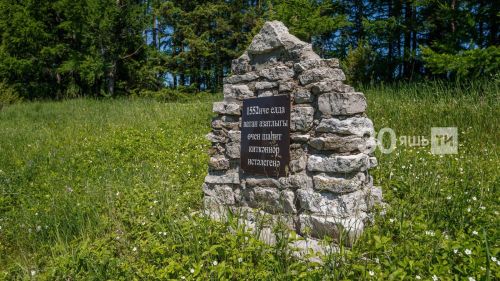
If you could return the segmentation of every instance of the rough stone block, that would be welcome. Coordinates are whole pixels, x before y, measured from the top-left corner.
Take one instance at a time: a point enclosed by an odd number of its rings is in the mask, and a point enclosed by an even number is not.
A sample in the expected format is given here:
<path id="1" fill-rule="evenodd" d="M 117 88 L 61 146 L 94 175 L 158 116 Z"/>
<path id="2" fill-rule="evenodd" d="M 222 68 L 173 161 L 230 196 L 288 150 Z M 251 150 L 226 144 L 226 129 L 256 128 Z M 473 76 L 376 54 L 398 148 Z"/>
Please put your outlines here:
<path id="1" fill-rule="evenodd" d="M 218 185 L 225 184 L 240 184 L 239 174 L 237 173 L 228 173 L 226 174 L 208 174 L 205 178 L 205 183 L 208 184 L 220 184 Z"/>
<path id="2" fill-rule="evenodd" d="M 367 105 L 365 97 L 362 93 L 357 92 L 351 93 L 336 93 L 333 92 L 321 94 L 318 98 L 318 107 L 322 114 L 330 116 L 333 115 L 351 115 L 355 114 L 362 113 L 366 110 Z"/>
<path id="3" fill-rule="evenodd" d="M 260 31 L 253 39 L 250 45 L 247 49 L 247 52 L 251 55 L 258 55 L 268 53 L 280 48 L 286 50 L 291 49 L 295 49 L 307 46 L 307 44 L 289 33 L 287 27 L 282 23 L 278 21 L 273 21 L 269 22 L 266 22 Z"/>
<path id="4" fill-rule="evenodd" d="M 327 134 L 320 137 L 310 138 L 309 144 L 314 148 L 318 150 L 332 151 L 344 153 L 345 152 L 363 152 L 363 153 L 371 151 L 375 146 L 375 140 L 372 138 L 368 138 L 368 139 L 354 135 L 345 136 L 341 135 Z"/>
<path id="5" fill-rule="evenodd" d="M 255 85 L 255 89 L 260 91 L 265 90 L 276 88 L 278 87 L 278 83 L 276 82 L 267 82 L 263 81 L 265 82 L 256 82 Z"/>
<path id="6" fill-rule="evenodd" d="M 272 178 L 255 176 L 251 176 L 251 177 L 245 177 L 246 187 L 271 187 L 281 189 L 282 187 L 281 183 L 276 179 Z"/>
<path id="7" fill-rule="evenodd" d="M 331 118 L 321 119 L 320 124 L 316 127 L 316 131 L 322 133 L 331 133 L 347 135 L 356 135 L 362 137 L 368 137 L 374 135 L 374 131 L 373 124 L 371 120 L 365 117 L 354 117 L 343 120 L 335 118 Z"/>
<path id="8" fill-rule="evenodd" d="M 224 78 L 223 82 L 225 83 L 223 84 L 240 84 L 248 82 L 253 81 L 259 78 L 259 74 L 258 76 L 257 73 L 253 72 L 249 72 L 241 75 L 234 75 Z"/>
<path id="9" fill-rule="evenodd" d="M 343 173 L 350 173 L 359 171 L 363 171 L 367 170 L 368 166 L 368 155 L 361 153 L 355 155 L 337 156 L 331 156 L 313 155 L 309 156 L 308 160 L 307 169 L 313 172 L 320 172 Z"/>
<path id="10" fill-rule="evenodd" d="M 335 68 L 339 68 L 339 60 L 337 59 L 311 59 L 307 60 L 304 60 L 300 62 L 294 64 L 294 69 L 296 73 L 301 73 L 307 70 L 314 68 L 324 67 Z"/>
<path id="11" fill-rule="evenodd" d="M 288 190 L 283 190 L 281 191 L 275 188 L 267 187 L 255 187 L 253 188 L 246 188 L 243 193 L 244 199 L 248 206 L 255 208 L 260 208 L 272 214 L 277 213 L 296 213 L 296 209 L 294 201 L 295 197 L 293 192 Z"/>
<path id="12" fill-rule="evenodd" d="M 210 185 L 204 184 L 203 187 L 204 194 L 214 200 L 214 203 L 228 205 L 234 205 L 237 201 L 232 187 L 228 185 Z"/>
<path id="13" fill-rule="evenodd" d="M 209 167 L 214 170 L 226 170 L 230 168 L 230 166 L 229 159 L 228 159 L 222 155 L 216 155 L 209 158 Z"/>
<path id="14" fill-rule="evenodd" d="M 225 84 L 223 87 L 223 92 L 225 101 L 241 100 L 255 96 L 254 92 L 249 89 L 248 85 L 242 84 L 244 85 L 239 85 Z"/>
<path id="15" fill-rule="evenodd" d="M 234 115 L 238 116 L 241 115 L 241 105 L 237 103 L 231 102 L 214 102 L 213 105 L 213 112 L 215 113 L 229 115 Z"/>
<path id="16" fill-rule="evenodd" d="M 299 80 L 302 85 L 306 85 L 324 80 L 328 79 L 329 80 L 345 81 L 345 76 L 342 70 L 325 67 L 318 67 L 320 68 L 315 68 L 304 71 L 303 73 L 299 75 Z"/>
<path id="17" fill-rule="evenodd" d="M 241 152 L 240 147 L 240 143 L 238 142 L 228 142 L 226 146 L 226 155 L 232 159 L 239 159 L 240 157 Z"/>
<path id="18" fill-rule="evenodd" d="M 249 72 L 253 69 L 252 68 L 250 64 L 250 59 L 247 53 L 248 52 L 244 52 L 239 58 L 232 60 L 231 70 L 232 74 L 240 75 L 241 74 L 246 74 L 244 73 Z"/>
<path id="19" fill-rule="evenodd" d="M 313 187 L 313 181 L 311 177 L 304 173 L 300 173 L 302 174 L 296 174 L 290 175 L 286 177 L 279 178 L 279 182 L 280 182 L 283 188 L 292 189 L 296 190 L 297 189 L 312 189 Z"/>
<path id="20" fill-rule="evenodd" d="M 307 234 L 317 238 L 332 237 L 339 242 L 341 241 L 350 246 L 356 238 L 360 236 L 364 228 L 364 217 L 358 217 L 342 219 L 320 216 L 301 214 L 299 217 L 300 233 Z"/>
<path id="21" fill-rule="evenodd" d="M 313 124 L 314 112 L 314 108 L 310 106 L 296 106 L 291 109 L 290 120 L 291 118 L 290 130 L 293 131 L 300 131 L 304 132 L 308 131 L 312 128 Z"/>
<path id="22" fill-rule="evenodd" d="M 300 143 L 304 143 L 310 140 L 310 135 L 309 134 L 293 133 L 290 136 L 291 141 L 294 142 Z"/>
<path id="23" fill-rule="evenodd" d="M 333 193 L 340 194 L 352 192 L 362 189 L 366 185 L 367 181 L 365 174 L 360 172 L 354 175 L 344 174 L 338 174 L 335 176 L 330 176 L 324 173 L 319 174 L 313 176 L 314 189 L 320 191 L 328 191 Z"/>
<path id="24" fill-rule="evenodd" d="M 329 79 L 323 81 L 314 83 L 309 85 L 308 86 L 313 94 L 319 94 L 329 92 L 346 93 L 350 92 L 354 92 L 354 88 L 348 85 L 345 85 L 342 81 Z"/>
<path id="25" fill-rule="evenodd" d="M 263 69 L 258 72 L 260 76 L 270 81 L 287 80 L 291 79 L 294 75 L 294 74 L 293 70 L 285 66 L 278 66 L 276 67 Z"/>
<path id="26" fill-rule="evenodd" d="M 209 133 L 206 135 L 206 139 L 213 143 L 223 143 L 227 142 L 227 136 L 225 132 L 221 130 L 213 130 L 213 131 Z"/>
<path id="27" fill-rule="evenodd" d="M 298 88 L 300 89 L 296 89 L 293 94 L 294 101 L 296 104 L 311 103 L 313 100 L 313 98 L 309 90 L 308 90 L 304 88 Z"/>

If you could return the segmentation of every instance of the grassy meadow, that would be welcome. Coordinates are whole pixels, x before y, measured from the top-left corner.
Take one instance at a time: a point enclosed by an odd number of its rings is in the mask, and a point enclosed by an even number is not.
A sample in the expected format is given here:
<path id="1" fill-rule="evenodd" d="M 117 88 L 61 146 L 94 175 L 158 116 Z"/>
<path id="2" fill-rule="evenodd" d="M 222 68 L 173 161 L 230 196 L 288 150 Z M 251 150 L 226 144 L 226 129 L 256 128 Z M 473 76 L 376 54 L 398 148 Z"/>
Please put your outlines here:
<path id="1" fill-rule="evenodd" d="M 392 128 L 398 136 L 423 136 L 430 141 L 431 127 L 459 127 L 459 154 L 441 156 L 430 154 L 430 146 L 420 147 L 399 144 L 392 154 L 376 153 L 380 165 L 372 171 L 376 185 L 382 186 L 387 207 L 379 212 L 373 225 L 369 227 L 351 249 L 345 248 L 326 256 L 322 265 L 292 258 L 286 242 L 272 248 L 239 229 L 228 231 L 228 225 L 211 221 L 199 213 L 203 196 L 201 187 L 207 168 L 209 143 L 204 136 L 210 131 L 211 102 L 221 99 L 220 95 L 190 101 L 165 103 L 152 99 L 126 99 L 102 100 L 80 99 L 56 102 L 28 102 L 5 107 L 0 112 L 0 280 L 296 280 L 500 280 L 500 274 L 500 191 L 500 107 L 499 82 L 495 81 L 456 85 L 432 83 L 368 87 L 363 89 L 369 102 L 368 116 L 373 120 L 377 130 L 386 127 Z"/>

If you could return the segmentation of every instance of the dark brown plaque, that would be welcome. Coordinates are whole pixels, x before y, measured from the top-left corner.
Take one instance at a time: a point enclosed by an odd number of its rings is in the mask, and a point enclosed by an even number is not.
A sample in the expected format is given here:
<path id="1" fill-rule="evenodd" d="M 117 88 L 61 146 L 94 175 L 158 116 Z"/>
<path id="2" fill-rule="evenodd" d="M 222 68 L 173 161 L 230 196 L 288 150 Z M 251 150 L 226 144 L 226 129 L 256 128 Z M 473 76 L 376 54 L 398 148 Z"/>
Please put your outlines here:
<path id="1" fill-rule="evenodd" d="M 290 97 L 286 95 L 277 96 L 245 99 L 243 103 L 241 131 L 241 168 L 245 174 L 254 174 L 274 177 L 287 176 L 289 168 L 290 153 L 289 149 L 290 143 Z"/>

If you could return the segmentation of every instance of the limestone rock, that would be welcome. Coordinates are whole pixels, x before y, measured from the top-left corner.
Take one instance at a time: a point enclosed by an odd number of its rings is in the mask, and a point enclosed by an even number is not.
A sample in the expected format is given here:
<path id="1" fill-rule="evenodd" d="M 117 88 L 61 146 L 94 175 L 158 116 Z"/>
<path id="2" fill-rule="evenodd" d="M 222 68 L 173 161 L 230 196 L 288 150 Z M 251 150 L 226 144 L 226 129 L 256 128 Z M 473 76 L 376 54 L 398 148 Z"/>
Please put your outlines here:
<path id="1" fill-rule="evenodd" d="M 301 73 L 307 70 L 314 68 L 324 67 L 335 68 L 339 68 L 339 60 L 337 59 L 311 59 L 307 60 L 304 60 L 300 62 L 294 64 L 294 69 L 296 73 Z"/>
<path id="2" fill-rule="evenodd" d="M 292 81 L 284 81 L 279 83 L 279 93 L 290 92 L 294 90 L 295 89 L 297 85 Z"/>
<path id="3" fill-rule="evenodd" d="M 239 142 L 228 142 L 226 146 L 226 153 L 228 156 L 229 157 L 233 159 L 239 159 L 240 157 L 240 146 L 241 146 Z"/>
<path id="4" fill-rule="evenodd" d="M 304 71 L 303 73 L 299 75 L 299 80 L 302 85 L 306 85 L 324 80 L 326 79 L 340 81 L 345 81 L 345 76 L 342 70 L 325 67 L 320 67 Z"/>
<path id="5" fill-rule="evenodd" d="M 345 85 L 342 81 L 336 80 L 328 79 L 323 81 L 314 83 L 309 85 L 308 86 L 313 94 L 318 94 L 328 92 L 346 93 L 350 92 L 354 92 L 354 88 L 348 85 Z"/>
<path id="6" fill-rule="evenodd" d="M 299 88 L 293 93 L 294 101 L 297 104 L 307 103 L 311 103 L 313 100 L 312 96 L 309 90 L 308 90 L 304 88 Z"/>
<path id="7" fill-rule="evenodd" d="M 234 100 L 243 100 L 243 99 L 255 96 L 253 92 L 251 91 L 247 85 L 239 85 L 225 84 L 223 87 L 223 91 L 225 100 L 231 101 Z"/>
<path id="8" fill-rule="evenodd" d="M 304 143 L 310 140 L 310 135 L 309 134 L 293 133 L 290 136 L 291 141 L 294 142 L 300 143 Z"/>
<path id="9" fill-rule="evenodd" d="M 374 148 L 375 144 L 375 140 L 372 138 L 365 139 L 365 138 L 354 135 L 347 135 L 349 136 L 341 135 L 331 134 L 327 134 L 323 136 L 310 139 L 309 144 L 314 148 L 318 150 L 332 151 L 339 152 L 365 152 L 369 151 Z"/>
<path id="10" fill-rule="evenodd" d="M 238 75 L 234 75 L 224 78 L 224 84 L 240 84 L 248 82 L 253 81 L 259 78 L 259 74 L 258 76 L 257 73 L 253 72 L 249 72 L 244 74 Z"/>
<path id="11" fill-rule="evenodd" d="M 314 108 L 310 106 L 297 106 L 293 108 L 292 107 L 290 117 L 291 121 L 290 128 L 291 131 L 300 131 L 304 132 L 308 131 L 312 128 L 314 115 Z"/>
<path id="12" fill-rule="evenodd" d="M 332 92 L 321 94 L 318 98 L 318 107 L 321 112 L 325 115 L 351 115 L 359 113 L 363 113 L 366 109 L 367 105 L 365 97 L 362 93 L 357 92 L 351 93 L 338 93 Z"/>
<path id="13" fill-rule="evenodd" d="M 214 102 L 213 105 L 213 112 L 220 114 L 233 115 L 237 115 L 237 116 L 241 115 L 241 105 L 237 103 L 229 102 Z"/>
<path id="14" fill-rule="evenodd" d="M 278 180 L 281 184 L 283 188 L 292 189 L 312 189 L 313 187 L 313 180 L 306 174 L 295 174 L 287 177 L 283 177 Z"/>
<path id="15" fill-rule="evenodd" d="M 253 188 L 246 188 L 243 194 L 244 199 L 249 206 L 253 208 L 261 208 L 264 210 L 273 214 L 276 213 L 296 213 L 296 210 L 294 202 L 294 198 L 295 196 L 293 192 L 288 190 L 279 191 L 279 190 L 275 188 L 265 187 L 255 187 Z"/>
<path id="16" fill-rule="evenodd" d="M 314 189 L 321 191 L 327 191 L 338 194 L 353 192 L 360 189 L 365 185 L 367 181 L 366 177 L 364 173 L 360 172 L 352 176 L 348 174 L 337 174 L 337 176 L 330 176 L 324 173 L 319 174 L 313 176 Z"/>
<path id="17" fill-rule="evenodd" d="M 229 173 L 225 174 L 208 174 L 205 178 L 205 183 L 208 184 L 240 184 L 239 175 L 238 173 Z"/>
<path id="18" fill-rule="evenodd" d="M 250 59 L 247 52 L 244 52 L 239 58 L 235 59 L 232 61 L 231 70 L 232 74 L 237 74 L 235 75 L 244 74 L 252 70 L 252 68 L 250 64 Z"/>
<path id="19" fill-rule="evenodd" d="M 238 144 L 241 140 L 241 131 L 237 130 L 229 130 L 227 134 L 229 138 L 229 140 L 233 142 L 238 142 Z"/>
<path id="20" fill-rule="evenodd" d="M 315 192 L 314 190 L 306 189 L 300 189 L 296 191 L 299 202 L 301 208 L 309 213 L 318 215 L 327 216 L 338 218 L 345 218 L 362 215 L 367 209 L 367 204 L 365 198 L 366 190 L 360 190 L 345 194 L 336 194 L 329 192 Z"/>
<path id="21" fill-rule="evenodd" d="M 303 42 L 294 36 L 290 34 L 287 27 L 282 23 L 278 21 L 273 21 L 269 22 L 266 22 L 260 31 L 253 39 L 250 45 L 247 49 L 247 52 L 251 55 L 256 55 L 268 53 L 281 48 L 287 50 L 295 49 L 299 49 L 305 47 L 308 43 Z"/>
<path id="22" fill-rule="evenodd" d="M 300 231 L 302 233 L 309 233 L 313 237 L 319 238 L 330 237 L 334 237 L 338 240 L 341 235 L 341 233 L 345 240 L 343 242 L 350 246 L 357 237 L 359 237 L 363 230 L 364 226 L 364 217 L 359 218 L 353 217 L 355 218 L 337 219 L 332 217 L 301 214 L 299 217 Z"/>
<path id="23" fill-rule="evenodd" d="M 373 136 L 374 132 L 373 124 L 371 120 L 365 117 L 354 117 L 343 120 L 336 118 L 330 118 L 322 119 L 320 123 L 316 128 L 316 132 L 331 133 L 347 135 L 354 135 L 362 137 Z"/>
<path id="24" fill-rule="evenodd" d="M 203 187 L 204 194 L 210 197 L 218 204 L 233 205 L 236 203 L 235 194 L 232 187 L 228 185 L 215 185 L 211 186 L 204 184 Z"/>
<path id="25" fill-rule="evenodd" d="M 285 80 L 291 79 L 294 75 L 294 74 L 293 70 L 285 66 L 275 66 L 277 67 L 270 68 L 266 68 L 259 71 L 259 76 L 264 78 L 270 81 L 274 81 Z"/>
<path id="26" fill-rule="evenodd" d="M 218 155 L 210 157 L 209 162 L 209 167 L 215 170 L 225 170 L 229 169 L 230 166 L 229 159 L 228 159 L 222 155 Z"/>
<path id="27" fill-rule="evenodd" d="M 308 160 L 307 169 L 313 172 L 320 172 L 343 173 L 350 173 L 359 171 L 363 171 L 367 170 L 368 166 L 368 155 L 361 153 L 355 155 L 339 156 L 327 156 L 313 155 L 309 156 Z"/>
<path id="28" fill-rule="evenodd" d="M 271 187 L 280 189 L 282 186 L 280 182 L 277 179 L 265 177 L 261 176 L 262 177 L 255 176 L 251 176 L 246 178 L 245 179 L 246 183 L 246 187 Z"/>
<path id="29" fill-rule="evenodd" d="M 206 135 L 206 139 L 213 143 L 225 143 L 227 140 L 227 136 L 225 132 L 221 130 L 213 130 L 213 131 L 209 133 Z"/>

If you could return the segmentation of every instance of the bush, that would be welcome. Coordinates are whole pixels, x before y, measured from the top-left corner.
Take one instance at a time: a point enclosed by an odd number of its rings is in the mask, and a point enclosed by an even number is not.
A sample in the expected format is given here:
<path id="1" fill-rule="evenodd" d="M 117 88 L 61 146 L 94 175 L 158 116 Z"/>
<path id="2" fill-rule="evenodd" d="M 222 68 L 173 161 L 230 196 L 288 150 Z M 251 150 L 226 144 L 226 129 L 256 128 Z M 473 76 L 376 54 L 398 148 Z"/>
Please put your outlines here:
<path id="1" fill-rule="evenodd" d="M 375 63 L 377 55 L 375 51 L 364 41 L 360 41 L 357 47 L 353 51 L 352 47 L 350 48 L 347 56 L 343 62 L 342 60 L 342 67 L 346 75 L 347 81 L 351 84 L 365 84 L 371 82 L 374 78 L 374 72 Z"/>
<path id="2" fill-rule="evenodd" d="M 21 101 L 21 98 L 15 88 L 4 81 L 0 81 L 0 109 L 4 106 L 15 103 Z"/>

